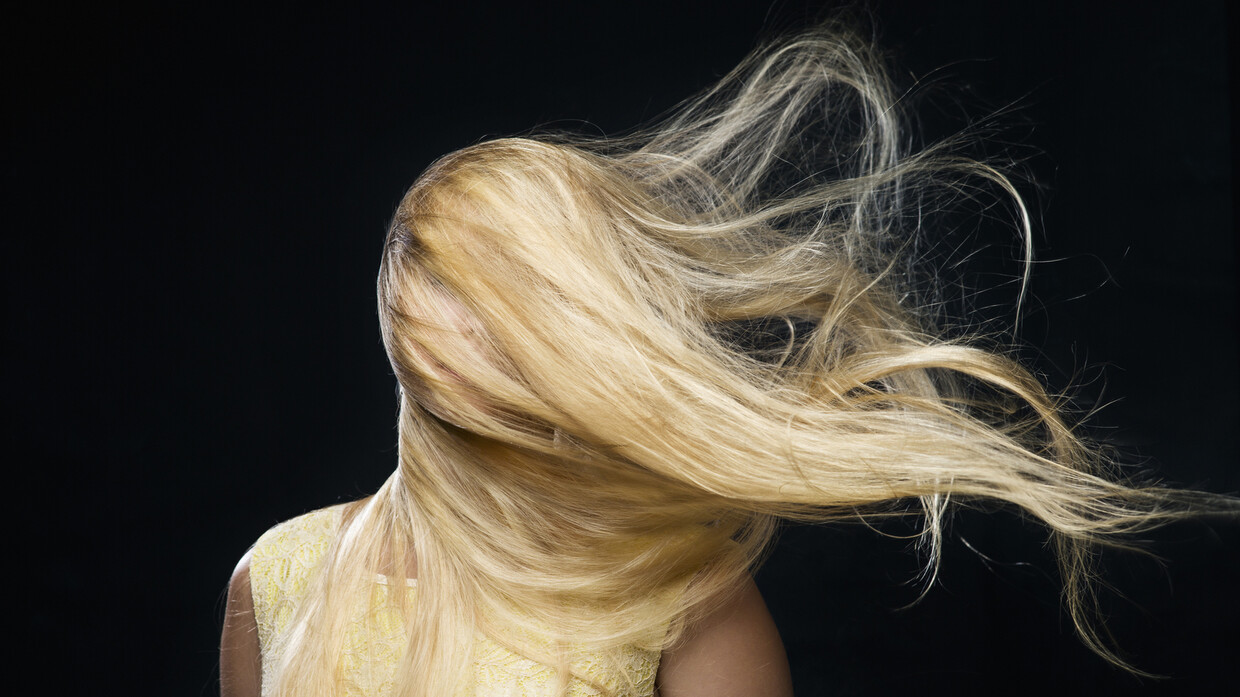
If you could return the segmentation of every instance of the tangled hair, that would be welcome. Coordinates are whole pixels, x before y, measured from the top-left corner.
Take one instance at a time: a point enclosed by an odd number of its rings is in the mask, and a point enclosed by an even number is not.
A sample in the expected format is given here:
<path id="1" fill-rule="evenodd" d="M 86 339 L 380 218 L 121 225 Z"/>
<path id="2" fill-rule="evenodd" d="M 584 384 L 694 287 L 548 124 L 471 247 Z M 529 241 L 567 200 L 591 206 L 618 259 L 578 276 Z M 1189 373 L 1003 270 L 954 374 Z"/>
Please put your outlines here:
<path id="1" fill-rule="evenodd" d="M 949 502 L 1004 501 L 1045 524 L 1054 539 L 1065 587 L 1066 605 L 1087 645 L 1123 666 L 1091 622 L 1093 549 L 1185 514 L 1182 494 L 1124 484 L 1101 474 L 1102 459 L 1067 426 L 1059 405 L 1029 372 L 1008 357 L 935 331 L 906 270 L 917 210 L 983 185 L 1011 199 L 1018 229 L 1029 235 L 1021 199 L 1001 171 L 957 154 L 951 142 L 910 150 L 890 82 L 869 43 L 845 32 L 821 29 L 764 48 L 657 127 L 617 140 L 549 136 L 492 140 L 447 155 L 426 169 L 399 205 L 383 251 L 377 294 L 384 340 L 400 386 L 399 467 L 375 496 L 354 504 L 276 661 L 275 695 L 336 695 L 339 651 L 350 608 L 372 591 L 375 571 L 402 570 L 415 549 L 419 599 L 407 608 L 399 583 L 386 600 L 409 634 L 408 653 L 398 673 L 398 694 L 423 697 L 451 695 L 469 663 L 476 630 L 561 670 L 565 687 L 572 671 L 566 653 L 537 647 L 572 645 L 606 653 L 628 643 L 655 650 L 674 644 L 687 622 L 713 605 L 761 561 L 780 519 L 823 521 L 873 512 L 922 515 L 929 569 L 935 568 Z M 514 625 L 551 642 L 522 644 Z"/>

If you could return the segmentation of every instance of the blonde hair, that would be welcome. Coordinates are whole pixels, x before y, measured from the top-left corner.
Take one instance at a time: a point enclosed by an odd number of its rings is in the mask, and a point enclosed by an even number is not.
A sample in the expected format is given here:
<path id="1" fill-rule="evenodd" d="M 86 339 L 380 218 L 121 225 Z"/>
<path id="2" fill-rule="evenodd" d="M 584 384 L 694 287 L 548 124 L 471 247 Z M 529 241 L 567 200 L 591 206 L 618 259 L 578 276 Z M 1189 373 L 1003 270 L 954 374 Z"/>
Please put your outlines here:
<path id="1" fill-rule="evenodd" d="M 762 49 L 657 127 L 615 140 L 551 136 L 493 139 L 448 155 L 431 165 L 403 198 L 387 237 L 377 286 L 384 341 L 400 384 L 399 467 L 376 495 L 353 506 L 290 633 L 271 662 L 276 695 L 329 695 L 338 692 L 338 655 L 351 606 L 372 591 L 375 570 L 405 568 L 407 550 L 417 550 L 418 600 L 407 609 L 399 583 L 388 600 L 408 631 L 410 649 L 397 677 L 399 695 L 451 695 L 467 666 L 476 629 L 570 675 L 566 656 L 520 643 L 502 628 L 517 626 L 547 637 L 547 646 L 578 646 L 604 652 L 632 644 L 657 650 L 675 643 L 685 622 L 712 605 L 762 560 L 779 519 L 822 521 L 870 512 L 923 515 L 928 568 L 935 569 L 949 503 L 997 499 L 1045 523 L 1057 547 L 1068 609 L 1087 645 L 1122 666 L 1090 620 L 1093 548 L 1185 514 L 1180 494 L 1119 483 L 1100 472 L 1102 460 L 1065 422 L 1060 405 L 1016 360 L 936 332 L 907 269 L 916 210 L 983 186 L 1001 192 L 1012 202 L 1017 227 L 1027 240 L 1030 226 L 1019 195 L 1000 170 L 956 154 L 951 142 L 909 152 L 896 95 L 869 43 L 838 29 L 821 29 Z"/>

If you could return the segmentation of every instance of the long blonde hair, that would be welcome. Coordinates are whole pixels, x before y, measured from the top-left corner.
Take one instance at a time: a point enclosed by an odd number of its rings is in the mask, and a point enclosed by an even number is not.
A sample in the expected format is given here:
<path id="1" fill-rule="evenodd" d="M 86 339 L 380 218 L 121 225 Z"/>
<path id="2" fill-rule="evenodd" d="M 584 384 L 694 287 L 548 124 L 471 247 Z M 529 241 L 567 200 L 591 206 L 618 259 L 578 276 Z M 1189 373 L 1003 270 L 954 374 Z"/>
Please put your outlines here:
<path id="1" fill-rule="evenodd" d="M 656 127 L 614 140 L 551 135 L 493 140 L 447 155 L 429 167 L 402 200 L 388 234 L 377 286 L 383 338 L 400 385 L 399 467 L 377 494 L 353 507 L 273 664 L 277 695 L 331 695 L 338 691 L 338 654 L 351 606 L 370 591 L 376 569 L 404 569 L 408 551 L 417 551 L 418 602 L 407 608 L 399 586 L 388 600 L 409 633 L 408 653 L 398 674 L 398 694 L 423 697 L 452 694 L 467 667 L 476 630 L 561 669 L 566 686 L 571 669 L 563 653 L 521 645 L 505 627 L 546 634 L 548 643 L 610 653 L 627 644 L 658 650 L 674 644 L 684 623 L 713 604 L 761 561 L 780 518 L 821 521 L 872 512 L 923 515 L 928 568 L 935 569 L 948 503 L 997 499 L 1045 523 L 1057 547 L 1068 609 L 1087 645 L 1121 664 L 1090 621 L 1093 548 L 1184 514 L 1177 493 L 1120 483 L 1100 471 L 1102 460 L 1066 423 L 1060 406 L 1028 371 L 1002 353 L 944 337 L 933 327 L 907 266 L 917 209 L 983 186 L 1006 195 L 1028 251 L 1029 224 L 1020 196 L 1000 170 L 957 154 L 951 142 L 912 151 L 884 66 L 867 42 L 838 29 L 821 29 L 764 48 Z"/>

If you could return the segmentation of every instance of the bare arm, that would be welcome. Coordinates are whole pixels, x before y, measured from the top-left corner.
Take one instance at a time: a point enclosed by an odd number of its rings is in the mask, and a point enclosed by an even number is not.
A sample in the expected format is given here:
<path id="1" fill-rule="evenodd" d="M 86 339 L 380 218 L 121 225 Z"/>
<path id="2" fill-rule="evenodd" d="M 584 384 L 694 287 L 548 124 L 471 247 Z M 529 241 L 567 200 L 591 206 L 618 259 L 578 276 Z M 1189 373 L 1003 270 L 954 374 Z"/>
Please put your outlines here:
<path id="1" fill-rule="evenodd" d="M 685 640 L 662 655 L 656 682 L 658 697 L 792 697 L 792 688 L 787 657 L 776 627 L 758 589 L 750 578 L 727 603 L 687 629 Z"/>
<path id="2" fill-rule="evenodd" d="M 221 697 L 261 697 L 261 655 L 249 576 L 250 556 L 248 552 L 238 564 L 230 581 L 225 618 L 221 639 L 220 658 Z"/>

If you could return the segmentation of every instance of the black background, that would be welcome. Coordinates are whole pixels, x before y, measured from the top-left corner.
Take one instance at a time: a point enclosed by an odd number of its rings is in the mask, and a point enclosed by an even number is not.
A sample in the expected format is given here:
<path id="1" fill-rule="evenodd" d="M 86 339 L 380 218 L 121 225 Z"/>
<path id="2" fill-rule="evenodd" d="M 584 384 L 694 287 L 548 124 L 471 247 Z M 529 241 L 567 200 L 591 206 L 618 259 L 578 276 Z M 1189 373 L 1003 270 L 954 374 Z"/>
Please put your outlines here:
<path id="1" fill-rule="evenodd" d="M 434 157 L 487 136 L 519 133 L 541 124 L 613 134 L 654 117 L 730 69 L 761 38 L 809 25 L 825 5 L 782 1 L 538 6 L 465 3 L 377 10 L 303 2 L 231 8 L 221 4 L 36 5 L 11 11 L 3 29 L 6 78 L 3 263 L 10 445 L 11 604 L 16 606 L 17 661 L 50 694 L 213 694 L 222 597 L 232 565 L 261 532 L 280 519 L 373 491 L 395 464 L 395 386 L 380 346 L 372 287 L 386 222 L 403 191 Z M 1224 3 L 876 2 L 865 7 L 903 85 L 927 84 L 923 128 L 938 136 L 998 109 L 1006 126 L 985 148 L 1022 157 L 1041 186 L 1027 188 L 1038 223 L 1039 262 L 1024 330 L 1025 356 L 1057 390 L 1078 382 L 1081 404 L 1111 403 L 1094 421 L 1097 433 L 1170 482 L 1217 492 L 1238 492 L 1236 254 L 1232 231 L 1227 14 Z M 1140 681 L 1110 668 L 1079 645 L 1058 608 L 1053 566 L 1037 529 L 1008 514 L 967 512 L 952 527 L 941 583 L 918 605 L 909 545 L 858 526 L 790 530 L 759 580 L 788 646 L 800 695 L 917 693 L 1210 694 L 1240 678 L 1240 532 L 1234 522 L 1179 524 L 1153 537 L 1166 567 L 1134 555 L 1104 555 L 1116 592 L 1105 597 L 1112 628 L 1135 664 L 1173 679 Z M 964 273 L 981 283 L 1006 271 L 984 252 Z M 1002 232 L 980 230 L 973 245 L 1003 252 Z"/>

